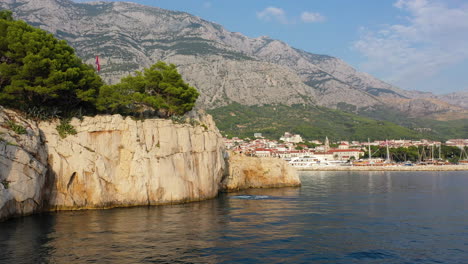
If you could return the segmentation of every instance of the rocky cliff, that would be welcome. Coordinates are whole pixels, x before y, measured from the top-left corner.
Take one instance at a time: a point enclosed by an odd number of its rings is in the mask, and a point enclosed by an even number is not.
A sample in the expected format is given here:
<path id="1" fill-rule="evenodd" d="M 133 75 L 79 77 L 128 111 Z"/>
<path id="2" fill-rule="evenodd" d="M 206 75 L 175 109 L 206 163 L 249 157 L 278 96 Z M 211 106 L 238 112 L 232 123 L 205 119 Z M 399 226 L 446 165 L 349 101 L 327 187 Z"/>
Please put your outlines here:
<path id="1" fill-rule="evenodd" d="M 112 206 L 149 205 L 201 200 L 215 197 L 218 192 L 218 185 L 224 170 L 224 161 L 223 156 L 224 144 L 211 119 L 205 118 L 200 123 L 204 125 L 176 124 L 169 120 L 153 119 L 138 121 L 116 115 L 110 116 L 85 117 L 82 121 L 75 119 L 71 122 L 78 134 L 61 139 L 56 129 L 57 124 L 44 122 L 39 125 L 47 144 L 49 175 L 53 183 L 48 206 L 52 209 L 104 208 Z"/>
<path id="2" fill-rule="evenodd" d="M 300 181 L 295 171 L 282 160 L 265 158 L 251 158 L 233 154 L 227 163 L 223 140 L 210 116 L 194 112 L 187 114 L 185 122 L 160 119 L 135 120 L 129 117 L 125 118 L 119 115 L 75 118 L 69 123 L 77 132 L 63 138 L 58 131 L 59 121 L 37 123 L 22 117 L 20 113 L 0 107 L 0 221 L 9 217 L 26 215 L 43 210 L 70 210 L 165 204 L 197 201 L 215 197 L 220 190 L 235 190 L 249 188 L 259 188 L 293 186 L 300 186 Z"/>
<path id="3" fill-rule="evenodd" d="M 226 191 L 235 191 L 243 189 L 256 188 L 289 187 L 300 186 L 301 182 L 295 169 L 288 165 L 286 161 L 276 158 L 268 158 L 248 157 L 240 154 L 230 153 L 229 162 L 229 169 L 226 176 L 222 182 L 222 188 Z"/>
<path id="4" fill-rule="evenodd" d="M 193 201 L 211 198 L 217 195 L 225 166 L 224 155 L 224 143 L 211 118 L 207 116 L 200 117 L 194 125 L 174 123 L 170 120 L 152 119 L 141 121 L 118 115 L 108 116 L 86 117 L 82 120 L 74 119 L 70 123 L 76 130 L 76 134 L 62 138 L 56 128 L 59 122 L 42 122 L 38 124 L 21 118 L 17 113 L 0 108 L 0 130 L 2 138 L 0 142 L 0 208 L 0 219 L 10 216 L 29 214 L 42 209 L 56 210 L 67 209 L 104 208 L 120 206 L 149 205 Z"/>
<path id="5" fill-rule="evenodd" d="M 450 94 L 438 96 L 440 97 L 438 98 L 453 105 L 455 105 L 461 107 L 465 109 L 468 109 L 468 89 L 466 89 L 463 91 L 455 92 Z"/>
<path id="6" fill-rule="evenodd" d="M 23 118 L 15 112 L 4 109 L 0 105 L 0 220 L 9 216 L 30 214 L 42 208 L 44 193 L 44 185 L 46 180 L 47 166 L 47 151 L 40 131 L 36 123 Z"/>

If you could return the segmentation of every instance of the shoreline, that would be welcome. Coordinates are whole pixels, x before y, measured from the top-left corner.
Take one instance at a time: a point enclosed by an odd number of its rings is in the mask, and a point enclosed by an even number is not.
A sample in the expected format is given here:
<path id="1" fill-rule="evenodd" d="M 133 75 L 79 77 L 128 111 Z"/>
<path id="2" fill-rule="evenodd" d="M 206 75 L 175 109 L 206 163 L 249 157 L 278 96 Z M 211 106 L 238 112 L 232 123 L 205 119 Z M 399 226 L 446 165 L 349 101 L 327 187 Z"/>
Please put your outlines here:
<path id="1" fill-rule="evenodd" d="M 320 166 L 305 168 L 294 168 L 298 171 L 468 171 L 468 165 L 427 165 L 425 166 Z"/>

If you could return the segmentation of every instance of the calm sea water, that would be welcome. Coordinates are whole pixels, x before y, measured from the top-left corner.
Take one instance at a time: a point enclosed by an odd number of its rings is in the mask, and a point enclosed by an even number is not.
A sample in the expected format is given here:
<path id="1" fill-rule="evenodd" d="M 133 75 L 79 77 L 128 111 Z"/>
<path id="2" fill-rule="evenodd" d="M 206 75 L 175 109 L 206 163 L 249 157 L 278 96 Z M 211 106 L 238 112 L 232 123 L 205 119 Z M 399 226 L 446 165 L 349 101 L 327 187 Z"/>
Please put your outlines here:
<path id="1" fill-rule="evenodd" d="M 170 206 L 50 213 L 15 219 L 0 223 L 0 263 L 468 263 L 468 172 L 308 172 L 301 175 L 303 186 L 298 188 L 251 190 L 223 195 L 216 199 L 204 202 Z"/>

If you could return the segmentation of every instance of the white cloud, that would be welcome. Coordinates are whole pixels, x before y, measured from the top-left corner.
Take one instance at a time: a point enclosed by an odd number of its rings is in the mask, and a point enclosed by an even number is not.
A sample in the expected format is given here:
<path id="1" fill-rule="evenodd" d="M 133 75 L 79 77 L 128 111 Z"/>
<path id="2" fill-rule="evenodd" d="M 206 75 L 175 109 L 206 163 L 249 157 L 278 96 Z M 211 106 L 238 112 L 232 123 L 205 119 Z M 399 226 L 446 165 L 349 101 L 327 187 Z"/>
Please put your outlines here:
<path id="1" fill-rule="evenodd" d="M 287 18 L 284 10 L 280 8 L 270 6 L 270 7 L 265 8 L 262 12 L 257 12 L 257 16 L 260 20 L 269 22 L 272 21 L 276 21 L 283 24 L 288 24 L 288 20 Z"/>
<path id="2" fill-rule="evenodd" d="M 463 62 L 468 61 L 468 5 L 462 5 L 455 8 L 449 7 L 440 0 L 429 1 L 425 0 L 398 0 L 394 6 L 409 14 L 404 23 L 384 26 L 377 30 L 362 29 L 360 39 L 354 43 L 354 47 L 368 59 L 363 66 L 364 70 L 383 75 L 386 80 L 404 86 L 410 83 L 417 83 L 441 73 L 445 69 Z"/>
<path id="3" fill-rule="evenodd" d="M 322 15 L 320 13 L 312 12 L 308 12 L 306 11 L 301 14 L 301 20 L 306 23 L 322 22 L 325 21 L 326 18 Z"/>

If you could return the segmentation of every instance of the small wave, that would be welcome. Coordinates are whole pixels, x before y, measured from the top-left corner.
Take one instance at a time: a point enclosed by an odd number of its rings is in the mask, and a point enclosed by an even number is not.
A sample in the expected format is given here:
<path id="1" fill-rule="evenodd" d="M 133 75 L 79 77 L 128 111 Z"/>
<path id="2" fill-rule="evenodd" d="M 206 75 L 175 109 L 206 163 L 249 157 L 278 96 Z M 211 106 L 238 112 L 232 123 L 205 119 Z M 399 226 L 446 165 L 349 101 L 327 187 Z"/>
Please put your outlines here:
<path id="1" fill-rule="evenodd" d="M 391 253 L 383 251 L 375 250 L 372 250 L 368 251 L 355 252 L 348 254 L 348 257 L 356 259 L 379 259 L 394 258 L 395 256 Z"/>
<path id="2" fill-rule="evenodd" d="M 237 196 L 231 196 L 231 198 L 236 199 L 240 199 L 255 200 L 259 200 L 266 199 L 270 198 L 270 196 L 262 195 L 239 195 Z"/>

